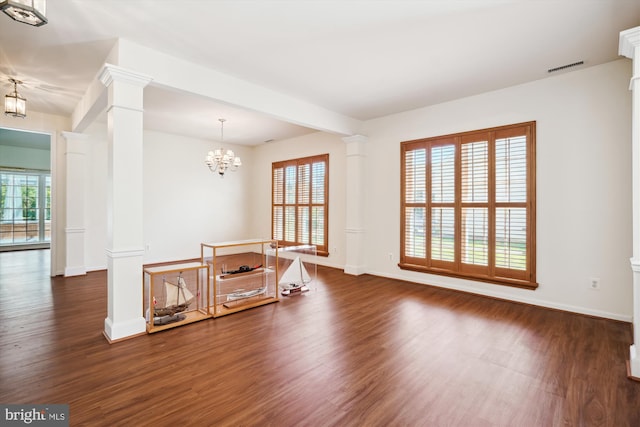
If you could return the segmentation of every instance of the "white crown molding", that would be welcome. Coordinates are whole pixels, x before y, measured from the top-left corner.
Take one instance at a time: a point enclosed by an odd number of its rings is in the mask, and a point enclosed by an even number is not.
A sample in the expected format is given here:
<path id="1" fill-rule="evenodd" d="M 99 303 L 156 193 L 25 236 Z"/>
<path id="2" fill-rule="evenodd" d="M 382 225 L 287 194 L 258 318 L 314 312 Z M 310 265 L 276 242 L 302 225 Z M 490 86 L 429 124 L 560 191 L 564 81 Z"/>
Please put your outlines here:
<path id="1" fill-rule="evenodd" d="M 635 50 L 636 48 L 640 47 L 640 26 L 620 32 L 619 41 L 619 54 L 634 60 Z M 635 59 L 640 61 L 640 58 L 635 58 Z"/>
<path id="2" fill-rule="evenodd" d="M 144 112 L 144 109 L 125 106 L 121 105 L 114 104 L 109 106 L 106 110 L 107 113 L 110 112 L 115 109 L 122 110 L 124 110 L 136 112 Z"/>
<path id="3" fill-rule="evenodd" d="M 68 234 L 74 234 L 83 233 L 87 230 L 83 227 L 66 227 L 65 229 L 65 233 Z"/>
<path id="4" fill-rule="evenodd" d="M 77 132 L 61 131 L 60 134 L 65 140 L 87 140 L 89 139 L 89 135 L 84 133 Z"/>
<path id="5" fill-rule="evenodd" d="M 113 81 L 123 82 L 142 87 L 147 86 L 153 79 L 153 78 L 145 74 L 138 73 L 125 68 L 110 64 L 107 63 L 99 74 L 98 78 L 106 87 L 110 86 Z"/>

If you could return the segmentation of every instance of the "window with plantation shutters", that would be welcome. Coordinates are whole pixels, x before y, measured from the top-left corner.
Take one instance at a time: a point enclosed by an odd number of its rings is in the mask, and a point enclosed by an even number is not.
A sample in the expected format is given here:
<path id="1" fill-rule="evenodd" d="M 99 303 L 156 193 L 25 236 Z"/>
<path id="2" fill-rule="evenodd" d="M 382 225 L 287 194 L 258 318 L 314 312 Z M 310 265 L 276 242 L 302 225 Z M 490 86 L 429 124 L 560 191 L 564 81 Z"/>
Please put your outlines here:
<path id="1" fill-rule="evenodd" d="M 513 125 L 420 140 L 403 142 L 401 146 L 401 243 L 400 268 L 460 277 L 528 288 L 537 288 L 535 276 L 535 121 Z"/>
<path id="2" fill-rule="evenodd" d="M 328 241 L 327 237 L 328 229 L 328 154 L 272 163 L 272 238 L 278 241 L 279 245 L 285 246 L 309 244 L 316 245 L 318 255 L 328 256 Z"/>

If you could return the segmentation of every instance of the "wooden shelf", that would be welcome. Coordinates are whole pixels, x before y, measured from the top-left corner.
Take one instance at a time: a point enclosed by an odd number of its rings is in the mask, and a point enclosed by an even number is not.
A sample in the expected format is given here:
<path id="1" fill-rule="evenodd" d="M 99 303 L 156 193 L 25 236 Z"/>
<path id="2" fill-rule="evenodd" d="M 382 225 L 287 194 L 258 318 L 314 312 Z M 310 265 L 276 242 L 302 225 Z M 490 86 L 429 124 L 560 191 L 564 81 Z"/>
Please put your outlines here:
<path id="1" fill-rule="evenodd" d="M 209 307 L 211 304 L 208 286 L 209 268 L 207 264 L 193 262 L 187 263 L 170 264 L 144 268 L 143 273 L 143 311 L 146 321 L 146 329 L 149 334 L 181 326 L 212 317 Z M 189 299 L 193 298 L 187 309 L 175 314 L 184 316 L 184 319 L 164 324 L 155 325 L 154 320 L 159 316 L 154 316 L 154 308 L 167 306 L 173 297 L 178 300 L 176 293 L 170 293 L 171 286 L 165 285 L 165 281 L 179 288 L 176 292 L 181 293 L 185 288 Z M 179 286 L 179 281 L 183 282 L 183 286 Z"/>
<path id="2" fill-rule="evenodd" d="M 272 303 L 280 301 L 279 299 L 274 297 L 263 297 L 259 298 L 255 297 L 246 298 L 247 302 L 240 302 L 243 300 L 231 301 L 226 303 L 218 304 L 214 307 L 210 307 L 210 311 L 217 313 L 216 317 L 222 316 L 253 308 Z"/>
<path id="3" fill-rule="evenodd" d="M 230 314 L 279 301 L 277 278 L 278 252 L 276 242 L 272 240 L 263 240 L 256 239 L 252 240 L 201 244 L 201 262 L 209 266 L 209 286 L 212 293 L 210 311 L 214 318 Z M 245 298 L 233 299 L 234 294 L 262 290 L 264 287 L 264 292 Z M 260 266 L 253 270 L 244 272 L 228 273 L 228 271 L 238 271 L 241 266 Z"/>
<path id="4" fill-rule="evenodd" d="M 195 322 L 211 318 L 213 316 L 207 311 L 203 311 L 201 310 L 197 311 L 188 311 L 179 313 L 185 315 L 185 319 L 180 321 L 170 323 L 163 325 L 152 325 L 149 323 L 147 323 L 147 333 L 153 333 L 176 327 Z"/>

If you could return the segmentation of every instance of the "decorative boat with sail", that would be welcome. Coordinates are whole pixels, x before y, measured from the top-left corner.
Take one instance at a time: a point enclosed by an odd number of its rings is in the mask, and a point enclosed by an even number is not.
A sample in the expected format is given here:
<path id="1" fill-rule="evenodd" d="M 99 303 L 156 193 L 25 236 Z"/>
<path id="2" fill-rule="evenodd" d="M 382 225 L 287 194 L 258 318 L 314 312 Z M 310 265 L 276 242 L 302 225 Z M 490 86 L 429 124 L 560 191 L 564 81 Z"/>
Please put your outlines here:
<path id="1" fill-rule="evenodd" d="M 172 283 L 164 280 L 166 300 L 164 307 L 156 307 L 157 302 L 154 297 L 154 325 L 162 325 L 186 319 L 186 317 L 183 313 L 195 299 L 194 295 L 188 290 L 186 283 L 180 274 L 177 279 L 177 284 Z"/>
<path id="2" fill-rule="evenodd" d="M 282 290 L 281 293 L 283 296 L 287 296 L 309 291 L 309 289 L 306 285 L 311 282 L 311 278 L 299 257 L 296 257 L 279 280 L 279 285 Z"/>

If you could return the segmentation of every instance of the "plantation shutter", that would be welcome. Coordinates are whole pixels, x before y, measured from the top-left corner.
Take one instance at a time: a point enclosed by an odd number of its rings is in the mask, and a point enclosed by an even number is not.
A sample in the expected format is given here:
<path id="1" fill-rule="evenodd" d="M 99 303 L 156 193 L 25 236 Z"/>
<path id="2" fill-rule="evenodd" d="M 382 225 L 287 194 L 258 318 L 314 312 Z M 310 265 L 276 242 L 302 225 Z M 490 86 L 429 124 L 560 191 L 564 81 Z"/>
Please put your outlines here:
<path id="1" fill-rule="evenodd" d="M 412 141 L 403 142 L 401 146 L 401 245 L 400 264 L 401 268 L 489 281 L 528 288 L 538 287 L 535 281 L 535 122 Z"/>
<path id="2" fill-rule="evenodd" d="M 489 234 L 489 142 L 488 135 L 475 135 L 461 140 L 461 190 L 460 211 L 461 271 L 488 274 L 489 255 L 490 251 Z"/>
<path id="3" fill-rule="evenodd" d="M 327 225 L 325 220 L 327 215 L 326 208 L 327 178 L 326 173 L 326 161 L 312 162 L 312 194 L 311 207 L 312 211 L 311 232 L 311 243 L 320 248 L 326 248 Z"/>
<path id="4" fill-rule="evenodd" d="M 273 239 L 280 241 L 284 240 L 284 168 L 282 167 L 272 168 L 272 232 Z"/>
<path id="5" fill-rule="evenodd" d="M 272 168 L 272 238 L 278 241 L 279 245 L 292 245 L 315 244 L 319 255 L 328 255 L 327 224 L 328 178 L 327 174 L 328 160 L 328 154 L 273 163 Z"/>
<path id="6" fill-rule="evenodd" d="M 426 216 L 425 212 L 426 194 L 426 149 L 423 147 L 408 147 L 404 154 L 404 161 L 403 165 L 404 171 L 403 192 L 403 209 L 404 213 L 403 220 L 404 230 L 402 231 L 403 241 L 402 245 L 404 257 L 426 260 Z M 413 260 L 414 263 L 419 261 Z"/>
<path id="7" fill-rule="evenodd" d="M 496 274 L 501 276 L 527 278 L 528 274 L 530 237 L 528 214 L 528 170 L 527 166 L 528 150 L 528 129 L 523 127 L 497 133 L 495 144 L 496 205 L 495 244 L 495 258 Z"/>
<path id="8" fill-rule="evenodd" d="M 430 228 L 430 244 L 432 265 L 442 267 L 450 268 L 447 264 L 455 261 L 455 251 L 456 247 L 455 236 L 455 189 L 456 185 L 455 166 L 456 147 L 452 142 L 444 145 L 432 146 L 430 152 L 431 180 L 430 215 L 431 219 Z"/>

